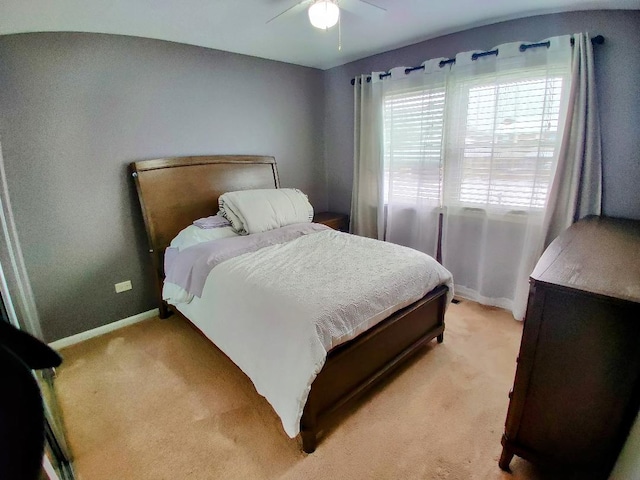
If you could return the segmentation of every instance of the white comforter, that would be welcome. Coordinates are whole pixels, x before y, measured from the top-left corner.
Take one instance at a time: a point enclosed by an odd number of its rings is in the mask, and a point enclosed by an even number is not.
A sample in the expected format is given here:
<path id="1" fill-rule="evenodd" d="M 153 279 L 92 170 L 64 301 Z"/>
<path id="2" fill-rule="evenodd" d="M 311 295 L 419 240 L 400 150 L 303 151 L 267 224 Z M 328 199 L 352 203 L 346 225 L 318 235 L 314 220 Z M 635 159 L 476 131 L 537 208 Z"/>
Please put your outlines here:
<path id="1" fill-rule="evenodd" d="M 393 244 L 328 230 L 303 236 L 287 243 L 271 246 L 227 260 L 213 268 L 206 280 L 201 298 L 196 297 L 188 303 L 177 303 L 177 308 L 189 319 L 248 375 L 259 393 L 267 399 L 280 417 L 285 431 L 291 438 L 299 434 L 299 423 L 312 382 L 324 364 L 327 352 L 333 347 L 358 335 L 392 313 L 415 301 L 440 284 L 448 284 L 450 299 L 453 291 L 451 274 L 432 258 L 420 252 Z M 170 297 L 177 287 L 165 284 L 165 296 Z"/>

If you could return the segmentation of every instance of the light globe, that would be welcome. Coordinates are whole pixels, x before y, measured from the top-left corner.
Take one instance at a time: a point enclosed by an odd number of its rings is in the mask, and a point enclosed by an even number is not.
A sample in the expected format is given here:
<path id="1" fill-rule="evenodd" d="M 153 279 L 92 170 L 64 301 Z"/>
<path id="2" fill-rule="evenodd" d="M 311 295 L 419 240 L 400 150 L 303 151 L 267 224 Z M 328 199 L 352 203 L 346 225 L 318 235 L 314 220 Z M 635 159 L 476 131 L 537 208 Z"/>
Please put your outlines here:
<path id="1" fill-rule="evenodd" d="M 308 13 L 311 24 L 315 27 L 321 29 L 327 29 L 334 26 L 338 21 L 340 14 L 340 9 L 334 0 L 318 0 L 309 7 Z"/>

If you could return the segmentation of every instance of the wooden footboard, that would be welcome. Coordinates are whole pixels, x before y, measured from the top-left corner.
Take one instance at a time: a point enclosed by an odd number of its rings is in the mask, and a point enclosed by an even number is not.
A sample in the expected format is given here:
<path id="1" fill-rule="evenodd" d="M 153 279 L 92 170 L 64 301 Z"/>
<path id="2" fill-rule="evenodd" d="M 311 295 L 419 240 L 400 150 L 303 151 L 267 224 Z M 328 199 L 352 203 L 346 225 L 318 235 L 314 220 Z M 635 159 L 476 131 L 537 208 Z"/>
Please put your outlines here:
<path id="1" fill-rule="evenodd" d="M 440 344 L 443 340 L 447 286 L 439 286 L 420 300 L 397 312 L 373 328 L 365 332 L 354 339 L 339 346 L 329 352 L 325 365 L 313 383 L 301 420 L 301 434 L 304 451 L 308 453 L 315 451 L 318 434 L 326 420 L 331 414 L 362 394 L 389 375 L 394 369 L 426 343 L 437 337 Z"/>

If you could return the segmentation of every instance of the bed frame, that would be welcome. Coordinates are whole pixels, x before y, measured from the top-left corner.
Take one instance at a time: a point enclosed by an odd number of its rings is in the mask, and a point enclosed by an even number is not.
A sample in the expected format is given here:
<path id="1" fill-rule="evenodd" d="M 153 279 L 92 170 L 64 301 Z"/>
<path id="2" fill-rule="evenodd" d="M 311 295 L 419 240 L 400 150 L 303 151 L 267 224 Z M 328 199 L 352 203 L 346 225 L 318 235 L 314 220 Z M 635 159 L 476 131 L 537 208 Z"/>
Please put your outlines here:
<path id="1" fill-rule="evenodd" d="M 160 317 L 165 318 L 170 315 L 169 307 L 162 299 L 164 251 L 178 232 L 199 218 L 215 214 L 218 210 L 218 198 L 223 192 L 259 188 L 279 188 L 279 182 L 275 158 L 266 156 L 247 156 L 226 155 L 220 156 L 178 157 L 143 161 L 132 163 L 130 169 L 135 181 L 147 233 L 154 270 Z M 361 395 L 384 378 L 423 345 L 435 338 L 441 344 L 443 340 L 447 286 L 439 286 L 418 301 L 397 312 L 362 334 L 330 351 L 324 367 L 313 382 L 301 420 L 301 434 L 303 450 L 309 454 L 315 450 L 318 437 L 330 416 Z"/>

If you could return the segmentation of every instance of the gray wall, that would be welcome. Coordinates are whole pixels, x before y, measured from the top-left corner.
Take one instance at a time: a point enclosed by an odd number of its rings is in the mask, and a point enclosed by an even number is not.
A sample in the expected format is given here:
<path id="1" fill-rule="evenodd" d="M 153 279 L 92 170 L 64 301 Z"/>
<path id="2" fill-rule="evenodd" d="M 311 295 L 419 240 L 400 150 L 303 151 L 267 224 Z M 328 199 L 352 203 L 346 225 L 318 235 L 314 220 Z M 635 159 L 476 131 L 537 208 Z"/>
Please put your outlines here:
<path id="1" fill-rule="evenodd" d="M 638 89 L 640 80 L 640 11 L 597 11 L 547 15 L 500 23 L 452 34 L 367 58 L 325 72 L 325 87 L 327 94 L 325 109 L 325 162 L 327 170 L 329 209 L 349 213 L 353 174 L 353 94 L 350 79 L 359 74 L 387 70 L 393 67 L 418 65 L 427 59 L 452 56 L 461 51 L 489 49 L 498 44 L 521 40 L 536 41 L 552 36 L 587 31 L 594 35 L 603 34 L 607 43 L 596 47 L 596 65 L 602 132 L 604 183 L 604 214 L 614 216 L 640 219 L 640 135 L 637 130 L 640 123 L 640 95 Z"/>
<path id="2" fill-rule="evenodd" d="M 323 73 L 318 70 L 186 45 L 122 36 L 69 33 L 9 35 L 0 38 L 0 134 L 14 214 L 46 341 L 51 341 L 115 321 L 156 307 L 144 232 L 134 189 L 125 169 L 130 161 L 176 155 L 223 154 L 263 154 L 276 156 L 282 186 L 295 186 L 308 193 L 316 209 L 323 210 L 327 207 L 325 168 L 323 164 Z M 115 294 L 114 283 L 131 279 L 134 290 Z"/>

